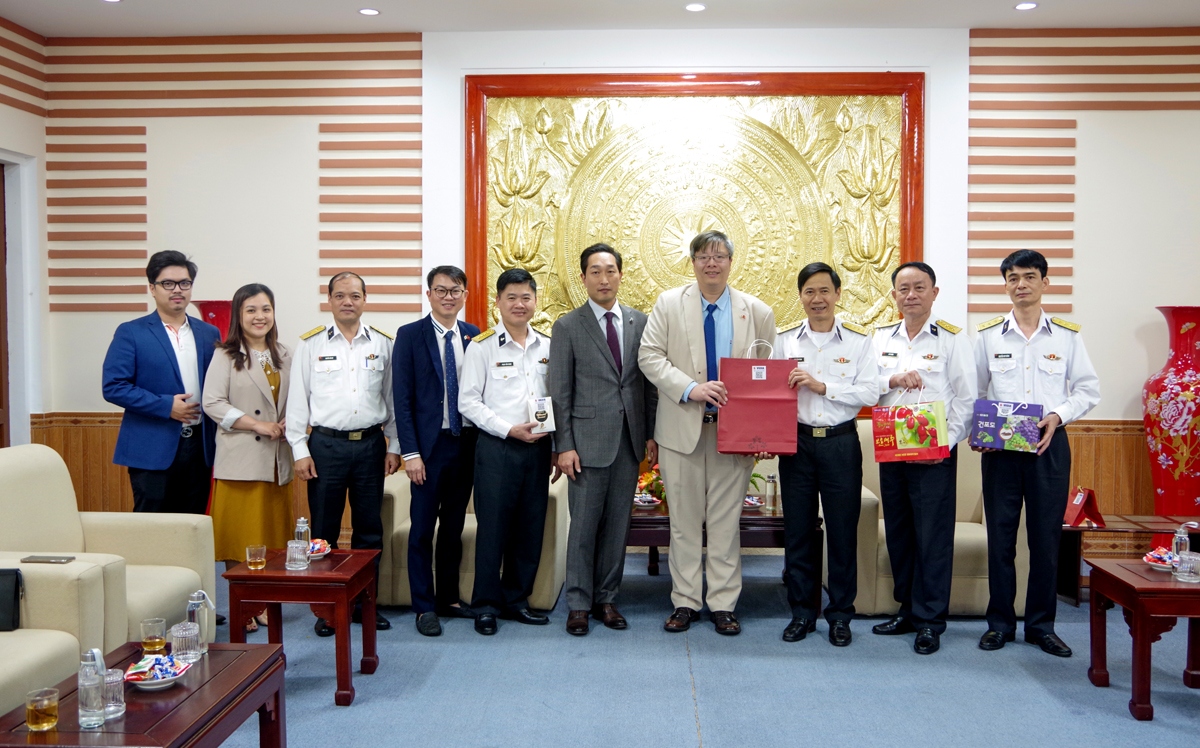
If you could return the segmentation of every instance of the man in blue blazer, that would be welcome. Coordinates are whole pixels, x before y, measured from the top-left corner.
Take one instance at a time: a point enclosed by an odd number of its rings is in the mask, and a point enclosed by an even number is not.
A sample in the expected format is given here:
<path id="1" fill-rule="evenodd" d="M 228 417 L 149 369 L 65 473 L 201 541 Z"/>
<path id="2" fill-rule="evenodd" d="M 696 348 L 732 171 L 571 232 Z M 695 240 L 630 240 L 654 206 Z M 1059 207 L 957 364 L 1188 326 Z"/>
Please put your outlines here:
<path id="1" fill-rule="evenodd" d="M 479 331 L 478 327 L 456 320 L 467 299 L 467 279 L 463 270 L 449 265 L 432 268 L 426 277 L 431 314 L 398 329 L 393 350 L 393 391 L 397 430 L 406 473 L 411 481 L 410 530 L 407 561 L 412 602 L 418 632 L 429 637 L 442 634 L 439 617 L 470 617 L 470 612 L 459 598 L 459 569 L 466 509 L 472 490 L 477 429 L 458 412 L 458 382 L 465 356 L 465 348 Z M 438 527 L 435 584 L 433 542 L 435 523 Z"/>
<path id="2" fill-rule="evenodd" d="M 134 512 L 206 513 L 208 504 L 215 432 L 214 421 L 202 417 L 201 404 L 204 378 L 220 335 L 216 327 L 186 314 L 198 267 L 178 251 L 160 251 L 151 256 L 146 271 L 156 310 L 148 315 L 119 325 L 108 349 L 103 366 L 103 395 L 106 401 L 125 409 L 113 459 L 114 463 L 127 466 L 134 497 Z"/>

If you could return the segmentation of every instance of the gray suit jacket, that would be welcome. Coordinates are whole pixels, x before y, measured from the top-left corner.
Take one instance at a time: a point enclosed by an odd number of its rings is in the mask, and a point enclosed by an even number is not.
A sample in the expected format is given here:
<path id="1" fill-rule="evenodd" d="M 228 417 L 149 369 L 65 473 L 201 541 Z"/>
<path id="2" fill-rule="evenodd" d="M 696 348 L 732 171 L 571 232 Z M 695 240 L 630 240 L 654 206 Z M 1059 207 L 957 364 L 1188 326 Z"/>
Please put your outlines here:
<path id="1" fill-rule="evenodd" d="M 561 452 L 577 450 L 583 467 L 607 467 L 615 460 L 623 426 L 627 420 L 635 454 L 639 460 L 643 458 L 645 442 L 653 436 L 658 392 L 646 381 L 637 363 L 642 334 L 647 322 L 647 315 L 621 304 L 623 331 L 622 372 L 619 376 L 605 336 L 589 305 L 585 304 L 556 320 L 552 332 L 553 345 L 548 370 L 548 388 L 553 403 L 556 427 L 555 450 Z"/>

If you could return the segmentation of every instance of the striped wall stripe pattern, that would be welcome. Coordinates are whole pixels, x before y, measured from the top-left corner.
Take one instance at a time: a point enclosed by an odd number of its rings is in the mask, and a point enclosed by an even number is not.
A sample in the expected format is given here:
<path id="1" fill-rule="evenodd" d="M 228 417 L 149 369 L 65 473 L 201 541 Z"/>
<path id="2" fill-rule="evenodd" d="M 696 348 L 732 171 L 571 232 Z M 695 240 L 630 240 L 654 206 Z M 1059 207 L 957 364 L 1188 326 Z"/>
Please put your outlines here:
<path id="1" fill-rule="evenodd" d="M 1032 248 L 1044 252 L 1051 265 L 1052 284 L 1044 305 L 1050 312 L 1071 313 L 1075 248 L 1074 226 L 1076 115 L 1079 111 L 1133 111 L 1200 110 L 1200 28 L 1146 28 L 1140 29 L 973 29 L 970 35 L 969 233 L 968 237 L 969 311 L 982 318 L 1011 309 L 997 269 L 1000 259 L 1015 248 Z"/>
<path id="2" fill-rule="evenodd" d="M 319 116 L 320 234 L 313 238 L 323 280 L 343 268 L 360 272 L 370 283 L 370 310 L 419 311 L 421 215 L 421 36 L 417 33 L 141 38 L 46 38 L 0 18 L 0 103 L 47 118 L 47 240 L 51 311 L 146 311 L 144 265 L 155 246 L 153 207 L 147 203 L 148 130 L 156 118 L 184 116 Z"/>

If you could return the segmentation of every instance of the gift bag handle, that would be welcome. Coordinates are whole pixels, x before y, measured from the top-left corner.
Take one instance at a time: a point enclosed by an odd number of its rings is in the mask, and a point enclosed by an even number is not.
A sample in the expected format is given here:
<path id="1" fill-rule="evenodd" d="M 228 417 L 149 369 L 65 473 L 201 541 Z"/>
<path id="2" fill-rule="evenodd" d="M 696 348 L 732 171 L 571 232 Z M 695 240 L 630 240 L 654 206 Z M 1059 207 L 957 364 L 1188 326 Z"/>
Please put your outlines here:
<path id="1" fill-rule="evenodd" d="M 747 349 L 747 354 L 756 347 L 760 345 L 766 346 L 770 351 L 768 358 L 773 358 L 774 349 L 773 345 L 767 341 L 762 339 L 755 339 Z"/>

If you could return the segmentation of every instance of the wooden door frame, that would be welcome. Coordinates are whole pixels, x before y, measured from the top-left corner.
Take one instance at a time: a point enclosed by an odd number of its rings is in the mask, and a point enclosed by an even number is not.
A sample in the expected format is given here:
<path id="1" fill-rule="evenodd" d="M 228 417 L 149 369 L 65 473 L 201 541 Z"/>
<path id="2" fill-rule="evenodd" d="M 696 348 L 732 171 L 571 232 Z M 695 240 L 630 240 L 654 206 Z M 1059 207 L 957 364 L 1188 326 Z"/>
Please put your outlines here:
<path id="1" fill-rule="evenodd" d="M 10 446 L 11 438 L 11 411 L 9 391 L 10 385 L 8 346 L 8 322 L 6 212 L 6 200 L 4 172 L 4 165 L 0 163 L 0 448 Z"/>

